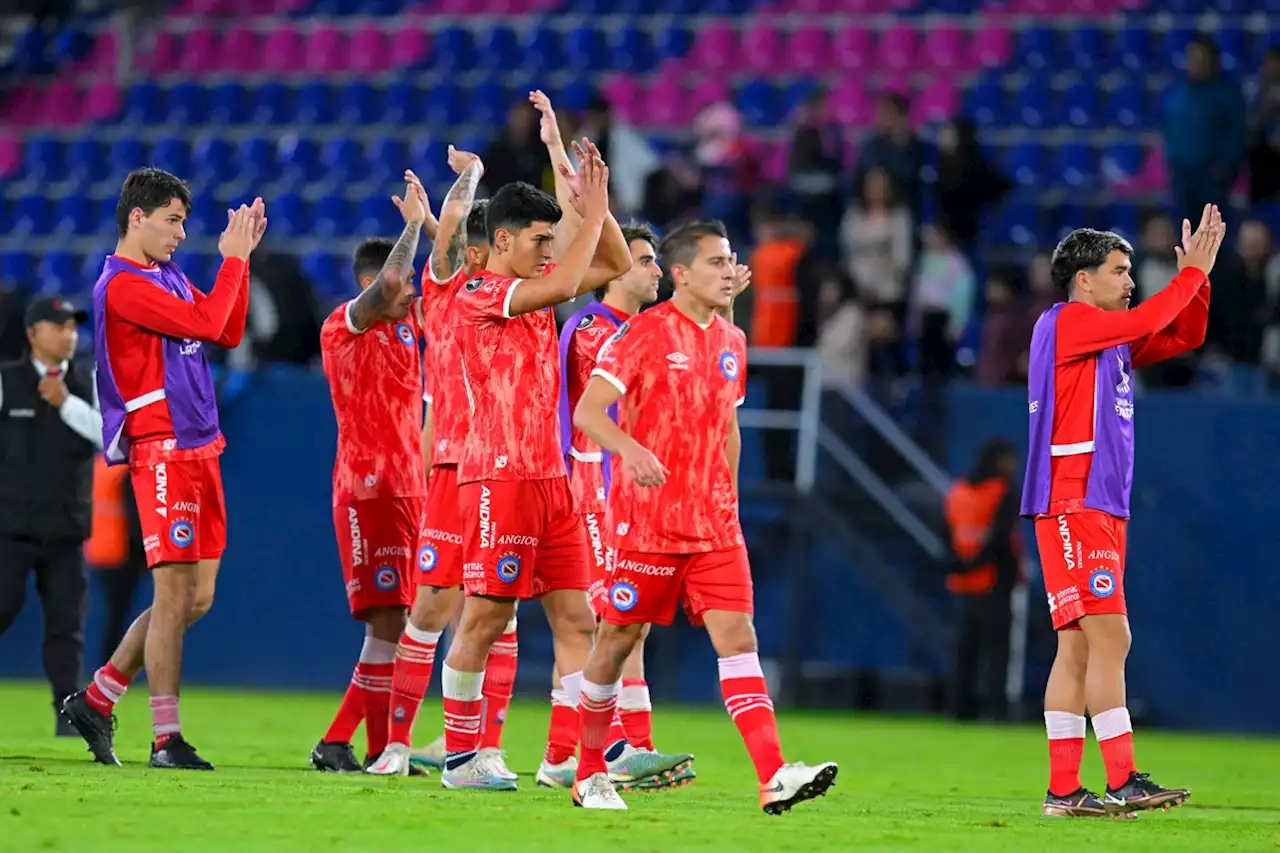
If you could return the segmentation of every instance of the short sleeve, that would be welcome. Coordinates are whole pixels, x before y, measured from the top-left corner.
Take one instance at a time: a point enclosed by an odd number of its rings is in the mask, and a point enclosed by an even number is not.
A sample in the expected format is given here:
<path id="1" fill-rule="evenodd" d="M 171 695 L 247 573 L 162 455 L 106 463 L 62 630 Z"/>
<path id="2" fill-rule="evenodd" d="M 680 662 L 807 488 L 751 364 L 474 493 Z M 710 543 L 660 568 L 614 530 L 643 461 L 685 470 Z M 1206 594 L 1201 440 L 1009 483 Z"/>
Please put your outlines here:
<path id="1" fill-rule="evenodd" d="M 492 321 L 512 319 L 511 310 L 511 299 L 516 287 L 520 284 L 521 279 L 515 278 L 491 276 L 477 276 L 467 281 L 459 291 L 459 306 L 465 314 L 473 320 L 488 320 Z"/>
<path id="2" fill-rule="evenodd" d="M 740 347 L 739 358 L 739 371 L 737 379 L 737 396 L 734 403 L 735 407 L 740 407 L 744 404 L 746 399 L 747 379 L 747 358 L 745 346 Z"/>
<path id="3" fill-rule="evenodd" d="M 617 332 L 606 340 L 599 350 L 591 375 L 604 379 L 616 388 L 620 394 L 626 394 L 629 387 L 633 385 L 640 372 L 643 361 L 642 346 L 638 335 L 630 334 L 630 323 L 620 326 Z"/>
<path id="4" fill-rule="evenodd" d="M 337 307 L 323 323 L 321 333 L 321 350 L 329 352 L 339 352 L 354 342 L 361 333 L 354 329 L 350 321 L 349 308 L 352 303 L 348 302 Z"/>

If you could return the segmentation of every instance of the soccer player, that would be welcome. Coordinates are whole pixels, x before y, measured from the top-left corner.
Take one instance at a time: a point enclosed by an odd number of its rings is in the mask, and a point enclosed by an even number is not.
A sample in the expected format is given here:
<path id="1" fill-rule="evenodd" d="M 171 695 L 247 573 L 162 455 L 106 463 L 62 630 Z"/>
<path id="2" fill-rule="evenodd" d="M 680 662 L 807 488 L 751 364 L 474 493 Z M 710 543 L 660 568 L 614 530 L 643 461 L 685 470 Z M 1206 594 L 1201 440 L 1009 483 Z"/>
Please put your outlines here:
<path id="1" fill-rule="evenodd" d="M 599 447 L 572 425 L 572 412 L 587 384 L 601 345 L 626 321 L 657 299 L 662 270 L 657 262 L 656 237 L 648 227 L 632 225 L 621 228 L 630 248 L 632 266 L 625 274 L 596 290 L 596 299 L 580 309 L 564 324 L 560 340 L 562 380 L 560 405 L 561 447 L 569 473 L 571 490 L 581 515 L 590 550 L 590 599 L 597 618 L 603 612 L 606 558 L 602 526 L 610 476 L 607 460 Z M 644 677 L 643 636 L 626 662 L 617 713 L 610 730 L 606 757 L 611 773 L 624 789 L 652 790 L 689 784 L 696 777 L 691 760 L 681 761 L 671 773 L 648 777 L 633 785 L 626 782 L 628 753 L 638 750 L 654 752 L 651 722 L 651 703 Z M 577 768 L 578 711 L 561 700 L 562 686 L 555 683 L 547 751 L 536 778 L 541 787 L 572 787 Z"/>
<path id="2" fill-rule="evenodd" d="M 548 271 L 561 209 L 553 197 L 523 182 L 504 186 L 491 198 L 486 217 L 491 253 L 486 268 L 463 285 L 454 307 L 454 329 L 472 421 L 458 465 L 459 496 L 465 531 L 463 579 L 465 598 L 459 627 L 442 672 L 447 757 L 442 782 L 447 788 L 514 789 L 515 782 L 494 775 L 477 759 L 485 662 L 493 643 L 505 632 L 518 599 L 541 598 L 554 636 L 556 658 L 570 685 L 578 677 L 591 645 L 593 618 L 584 592 L 588 586 L 585 537 L 573 504 L 559 447 L 558 401 L 560 381 L 553 306 L 623 273 L 631 264 L 624 236 L 608 212 L 608 168 L 589 144 L 583 147 L 594 152 L 583 165 L 576 203 L 583 221 L 554 268 Z"/>
<path id="3" fill-rule="evenodd" d="M 224 448 L 205 343 L 234 348 L 242 341 L 247 314 L 249 281 L 248 258 L 261 240 L 267 224 L 262 199 L 228 212 L 228 224 L 218 243 L 224 261 L 209 295 L 195 288 L 172 258 L 183 239 L 192 201 L 188 187 L 175 176 L 153 167 L 133 171 L 125 180 L 115 214 L 119 240 L 94 288 L 97 385 L 103 420 L 103 444 L 108 465 L 128 464 L 154 587 L 153 604 L 133 622 L 111 659 L 96 672 L 90 686 L 64 700 L 63 713 L 85 740 L 98 763 L 119 765 L 114 749 L 114 707 L 140 669 L 147 668 L 154 736 L 150 761 L 152 768 L 214 769 L 182 735 L 178 699 L 185 629 L 209 610 L 226 538 L 226 517 L 218 458 Z"/>
<path id="4" fill-rule="evenodd" d="M 422 368 L 418 344 L 423 328 L 421 306 L 415 299 L 412 267 L 421 234 L 429 216 L 426 193 L 416 175 L 407 171 L 405 197 L 392 197 L 406 224 L 398 240 L 369 239 L 354 251 L 353 272 L 362 293 L 332 311 L 321 328 L 322 360 L 338 425 L 338 443 L 333 475 L 334 522 L 351 616 L 365 623 L 366 635 L 350 687 L 329 730 L 311 752 L 311 762 L 317 769 L 338 772 L 361 772 L 349 739 L 363 717 L 368 744 L 366 762 L 372 763 L 387 747 L 393 660 L 413 596 L 413 573 L 419 546 L 419 531 L 425 508 L 426 476 L 420 439 L 422 424 Z"/>
<path id="5" fill-rule="evenodd" d="M 1045 691 L 1045 723 L 1049 742 L 1050 778 L 1042 814 L 1063 817 L 1133 816 L 1133 812 L 1182 804 L 1190 795 L 1188 790 L 1164 788 L 1136 769 L 1130 716 L 1126 707 L 1125 662 L 1131 641 L 1124 595 L 1125 554 L 1134 458 L 1134 395 L 1132 371 L 1194 349 L 1205 341 L 1211 290 L 1208 279 L 1226 231 L 1218 208 L 1206 205 L 1197 231 L 1184 219 L 1182 245 L 1176 249 L 1179 272 L 1167 287 L 1130 311 L 1132 246 L 1117 234 L 1084 229 L 1073 231 L 1056 247 L 1051 264 L 1054 283 L 1065 290 L 1069 301 L 1052 306 L 1036 322 L 1031 343 L 1029 374 L 1030 441 L 1021 512 L 1035 521 L 1035 532 L 1058 648 Z M 1088 708 L 1106 769 L 1106 792 L 1101 799 L 1081 785 L 1080 772 Z"/>
<path id="6" fill-rule="evenodd" d="M 603 348 L 574 415 L 574 425 L 614 458 L 606 527 L 611 563 L 602 621 L 581 686 L 581 755 L 572 795 L 575 805 L 599 809 L 626 809 L 605 770 L 606 737 L 617 702 L 624 665 L 648 623 L 670 624 L 680 598 L 692 622 L 705 625 L 719 657 L 719 674 L 725 705 L 743 737 L 760 781 L 760 802 L 766 813 L 779 814 L 804 801 L 824 794 L 834 782 L 838 767 L 833 762 L 812 767 L 784 762 L 774 713 L 757 652 L 750 570 L 737 507 L 737 471 L 741 445 L 736 410 L 745 398 L 745 334 L 717 313 L 730 305 L 736 288 L 734 258 L 723 225 L 701 221 L 676 230 L 664 240 L 661 254 L 675 286 L 674 298 L 625 323 Z M 618 405 L 616 424 L 608 410 Z"/>

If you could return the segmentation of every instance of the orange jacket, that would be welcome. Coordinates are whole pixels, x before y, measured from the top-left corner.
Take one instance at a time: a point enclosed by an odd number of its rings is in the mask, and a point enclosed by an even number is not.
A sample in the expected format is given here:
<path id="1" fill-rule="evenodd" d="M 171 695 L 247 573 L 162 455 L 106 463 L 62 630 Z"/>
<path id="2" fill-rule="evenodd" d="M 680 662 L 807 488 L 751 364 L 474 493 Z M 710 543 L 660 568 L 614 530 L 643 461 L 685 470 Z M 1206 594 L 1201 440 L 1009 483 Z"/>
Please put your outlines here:
<path id="1" fill-rule="evenodd" d="M 794 346 L 799 319 L 798 298 L 795 276 L 796 266 L 806 250 L 801 240 L 783 240 L 764 241 L 754 251 L 751 257 L 753 302 L 751 321 L 751 341 L 753 346 L 777 348 Z"/>
<path id="2" fill-rule="evenodd" d="M 124 564 L 129 554 L 128 522 L 124 502 L 125 498 L 124 479 L 129 471 L 126 466 L 107 466 L 101 453 L 95 461 L 91 534 L 84 547 L 85 560 L 92 568 L 105 569 L 115 568 Z"/>
<path id="3" fill-rule="evenodd" d="M 957 482 L 946 497 L 944 509 L 955 555 L 967 564 L 980 554 L 992 530 L 998 508 L 1009 491 L 1006 479 L 996 477 L 974 484 L 962 480 Z M 949 591 L 958 595 L 982 595 L 992 591 L 998 578 L 995 564 L 985 564 L 965 571 L 954 571 L 948 574 L 946 584 Z"/>

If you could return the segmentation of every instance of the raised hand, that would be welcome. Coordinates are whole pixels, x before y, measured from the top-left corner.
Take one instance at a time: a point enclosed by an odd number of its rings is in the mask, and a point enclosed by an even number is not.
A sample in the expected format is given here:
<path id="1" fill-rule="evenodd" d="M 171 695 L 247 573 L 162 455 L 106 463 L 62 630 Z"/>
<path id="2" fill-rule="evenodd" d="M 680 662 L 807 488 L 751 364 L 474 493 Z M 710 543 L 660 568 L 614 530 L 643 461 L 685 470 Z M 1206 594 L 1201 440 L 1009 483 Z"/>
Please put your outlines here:
<path id="1" fill-rule="evenodd" d="M 737 256 L 735 252 L 731 257 L 731 263 L 734 269 L 734 276 L 733 297 L 735 298 L 748 288 L 751 282 L 752 276 L 751 269 L 746 264 L 737 264 Z"/>
<path id="2" fill-rule="evenodd" d="M 579 172 L 579 195 L 582 201 L 581 212 L 582 218 L 597 217 L 602 220 L 609 214 L 608 184 L 609 180 L 609 169 L 592 143 L 584 138 L 582 147 L 574 143 L 575 151 L 579 152 L 582 167 Z"/>
<path id="3" fill-rule="evenodd" d="M 262 198 L 258 197 L 254 201 L 249 210 L 254 225 L 253 232 L 253 239 L 251 251 L 256 249 L 260 243 L 267 226 L 267 220 L 265 212 L 265 204 Z"/>
<path id="4" fill-rule="evenodd" d="M 478 155 L 457 148 L 449 144 L 447 157 L 449 166 L 455 174 L 460 176 L 475 162 L 479 160 Z"/>
<path id="5" fill-rule="evenodd" d="M 404 197 L 393 196 L 392 201 L 400 212 L 406 224 L 425 222 L 429 211 L 427 195 L 425 189 L 416 174 L 410 170 L 406 170 L 404 174 L 406 182 L 406 189 Z"/>
<path id="6" fill-rule="evenodd" d="M 1184 219 L 1182 226 L 1182 244 L 1174 249 L 1179 270 L 1189 267 L 1198 268 L 1207 274 L 1211 272 L 1226 234 L 1226 227 L 1219 209 L 1216 205 L 1205 205 L 1199 225 L 1193 233 L 1189 219 Z"/>
<path id="7" fill-rule="evenodd" d="M 218 248 L 224 258 L 237 258 L 247 260 L 254 247 L 254 233 L 256 226 L 253 215 L 247 206 L 242 205 L 237 209 L 228 211 L 228 225 L 219 239 Z"/>
<path id="8" fill-rule="evenodd" d="M 563 147 L 559 126 L 549 98 L 542 90 L 535 90 L 529 93 L 529 100 L 540 114 L 540 139 L 548 148 Z"/>

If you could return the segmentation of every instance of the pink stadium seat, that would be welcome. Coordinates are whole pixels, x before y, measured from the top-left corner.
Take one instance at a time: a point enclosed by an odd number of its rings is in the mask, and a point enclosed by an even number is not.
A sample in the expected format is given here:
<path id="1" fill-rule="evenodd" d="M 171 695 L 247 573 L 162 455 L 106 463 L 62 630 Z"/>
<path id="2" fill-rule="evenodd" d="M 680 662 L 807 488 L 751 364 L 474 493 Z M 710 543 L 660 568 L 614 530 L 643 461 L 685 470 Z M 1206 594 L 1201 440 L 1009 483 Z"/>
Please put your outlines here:
<path id="1" fill-rule="evenodd" d="M 18 84 L 11 89 L 6 100 L 0 107 L 2 108 L 0 126 L 28 127 L 38 123 L 41 114 L 42 102 L 41 92 L 34 83 L 27 82 Z"/>
<path id="2" fill-rule="evenodd" d="M 93 75 L 114 74 L 117 60 L 115 32 L 109 30 L 100 32 L 95 38 L 92 47 L 87 57 L 75 64 L 75 73 L 80 74 Z"/>
<path id="3" fill-rule="evenodd" d="M 644 102 L 645 113 L 650 123 L 658 127 L 668 128 L 686 126 L 692 117 L 689 108 L 690 102 L 688 90 L 680 77 L 667 77 L 654 80 L 649 86 Z"/>
<path id="4" fill-rule="evenodd" d="M 880 36 L 878 47 L 879 64 L 882 69 L 892 71 L 903 71 L 916 66 L 919 62 L 917 37 L 914 28 L 908 25 L 894 25 L 883 31 Z"/>
<path id="5" fill-rule="evenodd" d="M 642 107 L 643 99 L 639 84 L 635 78 L 628 76 L 617 76 L 607 81 L 602 88 L 602 93 L 614 111 L 627 121 L 631 121 L 638 117 Z"/>
<path id="6" fill-rule="evenodd" d="M 454 16 L 460 16 L 470 14 L 475 5 L 469 0 L 438 0 L 438 3 L 428 3 L 423 5 L 436 7 L 439 14 Z"/>
<path id="7" fill-rule="evenodd" d="M 123 95 L 119 86 L 113 80 L 101 80 L 90 87 L 86 93 L 84 100 L 84 118 L 93 122 L 106 122 L 114 120 L 119 114 L 123 105 Z"/>
<path id="8" fill-rule="evenodd" d="M 872 64 L 873 57 L 871 32 L 864 27 L 857 25 L 849 25 L 837 31 L 832 42 L 832 56 L 837 68 L 847 71 L 863 70 Z"/>
<path id="9" fill-rule="evenodd" d="M 347 70 L 348 55 L 346 49 L 347 41 L 345 33 L 334 26 L 323 25 L 316 28 L 307 39 L 304 62 L 307 71 L 315 73 L 324 73 L 343 72 Z"/>
<path id="10" fill-rule="evenodd" d="M 351 71 L 358 73 L 379 73 L 387 70 L 392 66 L 390 45 L 387 34 L 381 27 L 375 24 L 367 24 L 352 32 L 348 45 L 348 66 Z"/>
<path id="11" fill-rule="evenodd" d="M 874 104 L 859 81 L 847 78 L 828 94 L 828 105 L 830 113 L 837 122 L 845 127 L 863 128 L 871 125 L 874 119 Z"/>
<path id="12" fill-rule="evenodd" d="M 390 40 L 390 51 L 391 67 L 400 68 L 413 66 L 425 61 L 430 54 L 430 41 L 426 31 L 417 27 L 405 27 L 395 34 Z"/>
<path id="13" fill-rule="evenodd" d="M 181 65 L 182 49 L 180 37 L 171 31 L 160 30 L 155 33 L 149 50 L 141 51 L 140 58 L 145 70 L 150 74 L 157 75 L 169 74 L 177 71 Z"/>
<path id="14" fill-rule="evenodd" d="M 988 24 L 980 28 L 975 34 L 970 46 L 970 67 L 995 68 L 1007 62 L 1012 53 L 1012 37 L 1010 31 L 1004 26 Z"/>
<path id="15" fill-rule="evenodd" d="M 786 139 L 763 143 L 762 155 L 760 160 L 764 179 L 772 183 L 780 183 L 787 177 L 791 147 L 791 141 Z"/>
<path id="16" fill-rule="evenodd" d="M 929 83 L 912 102 L 912 117 L 915 124 L 932 123 L 940 123 L 950 120 L 959 112 L 960 100 L 956 87 L 949 78 L 938 78 Z"/>
<path id="17" fill-rule="evenodd" d="M 882 11 L 887 4 L 887 0 L 832 0 L 832 11 L 841 14 L 874 14 Z"/>
<path id="18" fill-rule="evenodd" d="M 218 30 L 212 27 L 202 27 L 192 31 L 183 39 L 180 66 L 182 72 L 195 75 L 223 70 L 222 41 Z"/>
<path id="19" fill-rule="evenodd" d="M 23 145 L 16 136 L 4 135 L 0 137 L 0 177 L 8 177 L 16 174 L 21 167 L 23 156 Z"/>
<path id="20" fill-rule="evenodd" d="M 829 14 L 839 11 L 839 0 L 790 0 L 790 2 L 779 4 L 772 9 L 780 15 L 801 14 Z"/>
<path id="21" fill-rule="evenodd" d="M 41 123 L 60 128 L 69 128 L 81 123 L 83 118 L 81 94 L 74 83 L 65 79 L 55 79 L 48 83 L 44 92 L 42 106 Z"/>
<path id="22" fill-rule="evenodd" d="M 741 47 L 741 55 L 747 68 L 762 72 L 776 72 L 785 68 L 788 64 L 788 60 L 782 48 L 783 39 L 776 26 L 771 22 L 759 22 L 749 25 L 742 34 Z"/>
<path id="23" fill-rule="evenodd" d="M 231 15 L 235 10 L 233 3 L 228 0 L 186 0 L 186 5 L 191 15 L 201 17 L 216 15 Z"/>
<path id="24" fill-rule="evenodd" d="M 808 26 L 796 29 L 791 33 L 783 50 L 788 68 L 801 73 L 824 72 L 831 66 L 831 49 L 826 30 L 817 26 Z"/>
<path id="25" fill-rule="evenodd" d="M 688 113 L 691 117 L 710 105 L 731 101 L 731 94 L 727 84 L 722 78 L 708 77 L 703 79 L 689 92 Z"/>
<path id="26" fill-rule="evenodd" d="M 263 71 L 278 73 L 295 73 L 304 65 L 306 48 L 305 39 L 301 32 L 287 25 L 286 26 L 268 33 L 263 40 Z"/>
<path id="27" fill-rule="evenodd" d="M 921 60 L 936 70 L 946 72 L 967 70 L 968 60 L 965 49 L 966 45 L 966 35 L 964 29 L 952 24 L 942 24 L 930 28 L 926 33 L 919 51 Z"/>
<path id="28" fill-rule="evenodd" d="M 263 62 L 262 39 L 256 31 L 246 26 L 239 26 L 226 31 L 222 49 L 225 68 L 245 73 L 253 73 L 259 71 Z"/>
<path id="29" fill-rule="evenodd" d="M 736 30 L 728 24 L 714 23 L 706 26 L 697 34 L 690 56 L 699 69 L 708 70 L 719 70 L 737 67 L 739 60 L 738 40 Z"/>

